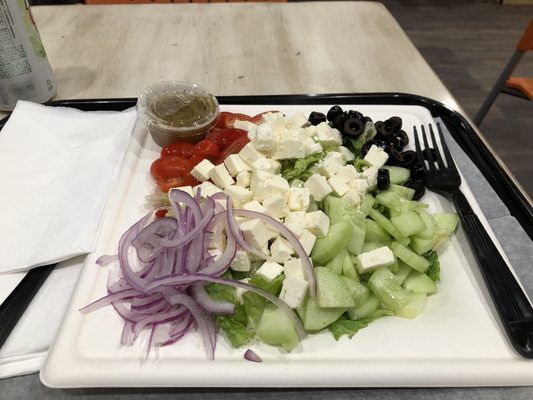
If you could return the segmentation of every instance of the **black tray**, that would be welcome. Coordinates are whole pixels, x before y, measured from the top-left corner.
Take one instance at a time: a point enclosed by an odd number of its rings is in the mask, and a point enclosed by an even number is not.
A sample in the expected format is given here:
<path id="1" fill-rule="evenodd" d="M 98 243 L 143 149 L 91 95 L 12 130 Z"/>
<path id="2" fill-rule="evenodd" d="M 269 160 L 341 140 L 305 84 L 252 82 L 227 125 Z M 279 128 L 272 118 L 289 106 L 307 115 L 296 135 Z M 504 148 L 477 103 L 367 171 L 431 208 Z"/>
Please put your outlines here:
<path id="1" fill-rule="evenodd" d="M 434 118 L 442 118 L 455 140 L 475 164 L 509 210 L 510 214 L 517 220 L 529 237 L 533 241 L 533 208 L 527 199 L 499 163 L 465 118 L 460 114 L 441 103 L 431 99 L 411 94 L 395 93 L 344 93 L 340 94 L 243 96 L 221 96 L 216 98 L 221 105 L 237 105 L 241 104 L 262 105 L 338 104 L 385 105 L 416 105 L 428 109 Z M 2 346 L 27 306 L 54 266 L 47 266 L 32 269 L 23 280 L 0 306 L 0 347 Z M 87 99 L 51 101 L 46 105 L 70 107 L 86 111 L 121 111 L 136 105 L 137 98 L 112 98 L 110 99 Z M 2 129 L 9 117 L 0 120 L 0 129 Z"/>

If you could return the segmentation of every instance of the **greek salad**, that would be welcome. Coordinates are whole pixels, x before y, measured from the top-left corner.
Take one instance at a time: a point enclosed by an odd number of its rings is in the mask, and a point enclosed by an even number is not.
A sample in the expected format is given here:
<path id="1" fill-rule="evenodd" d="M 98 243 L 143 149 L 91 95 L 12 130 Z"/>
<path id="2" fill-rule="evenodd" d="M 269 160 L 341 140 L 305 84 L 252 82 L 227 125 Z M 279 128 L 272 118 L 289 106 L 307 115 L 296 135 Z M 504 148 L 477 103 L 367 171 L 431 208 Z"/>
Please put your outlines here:
<path id="1" fill-rule="evenodd" d="M 250 349 L 257 340 L 290 353 L 306 335 L 327 330 L 337 339 L 345 335 L 351 337 L 374 320 L 385 317 L 415 318 L 423 312 L 428 296 L 437 294 L 440 269 L 438 251 L 456 230 L 458 219 L 454 213 L 429 213 L 422 199 L 424 194 L 423 168 L 415 153 L 409 149 L 409 139 L 399 117 L 393 116 L 383 121 L 375 121 L 357 111 L 334 106 L 327 113 L 313 112 L 309 115 L 298 112 L 292 115 L 269 111 L 253 116 L 222 111 L 214 129 L 199 143 L 178 142 L 163 148 L 158 159 L 151 164 L 150 173 L 158 188 L 157 193 L 146 196 L 150 212 L 124 233 L 118 245 L 117 255 L 99 257 L 97 264 L 119 266 L 119 278 L 109 282 L 107 295 L 82 308 L 84 313 L 111 305 L 124 320 L 121 342 L 124 346 L 133 344 L 143 330 L 150 330 L 148 348 L 173 344 L 195 329 L 200 333 L 208 358 L 213 359 L 217 338 L 221 333 L 234 348 L 248 348 L 244 355 L 247 360 L 258 362 L 262 359 Z"/>

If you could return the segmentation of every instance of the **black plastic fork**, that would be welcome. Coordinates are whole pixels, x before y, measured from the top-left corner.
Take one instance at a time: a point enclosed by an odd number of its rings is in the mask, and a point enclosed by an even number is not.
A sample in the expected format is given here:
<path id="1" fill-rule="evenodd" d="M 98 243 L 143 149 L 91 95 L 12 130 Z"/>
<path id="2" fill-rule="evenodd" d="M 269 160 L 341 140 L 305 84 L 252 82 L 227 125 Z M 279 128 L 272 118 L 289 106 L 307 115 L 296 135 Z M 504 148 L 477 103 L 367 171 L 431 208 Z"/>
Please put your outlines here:
<path id="1" fill-rule="evenodd" d="M 526 358 L 533 358 L 533 307 L 490 237 L 460 189 L 461 178 L 444 139 L 441 126 L 436 123 L 440 141 L 441 153 L 431 123 L 429 127 L 431 146 L 424 126 L 420 126 L 423 145 L 422 149 L 416 125 L 413 129 L 416 149 L 419 161 L 425 166 L 425 183 L 427 188 L 451 200 L 454 205 L 481 271 L 496 308 L 511 342 L 516 351 Z"/>

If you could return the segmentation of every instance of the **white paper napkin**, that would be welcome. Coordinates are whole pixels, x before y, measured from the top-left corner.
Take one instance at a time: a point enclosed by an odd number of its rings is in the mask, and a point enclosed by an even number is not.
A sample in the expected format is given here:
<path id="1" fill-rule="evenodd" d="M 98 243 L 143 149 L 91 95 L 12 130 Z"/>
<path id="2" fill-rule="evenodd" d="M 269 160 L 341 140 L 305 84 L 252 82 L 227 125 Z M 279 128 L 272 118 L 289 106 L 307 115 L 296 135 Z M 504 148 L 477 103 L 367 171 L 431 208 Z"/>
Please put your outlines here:
<path id="1" fill-rule="evenodd" d="M 0 350 L 0 379 L 13 376 L 37 372 L 40 368 L 48 352 L 48 349 L 56 334 L 69 302 L 83 264 L 85 256 L 79 256 L 70 260 L 59 263 L 49 276 L 34 298 L 10 335 Z M 15 282 L 21 280 L 25 273 L 17 273 L 0 275 L 0 290 L 2 302 L 16 284 Z"/>
<path id="2" fill-rule="evenodd" d="M 9 120 L 0 133 L 0 259 L 0 273 L 20 271 L 64 260 L 94 250 L 99 225 L 109 192 L 116 177 L 136 121 L 136 111 L 132 109 L 122 112 L 85 112 L 69 108 L 48 107 L 30 102 L 19 101 Z"/>

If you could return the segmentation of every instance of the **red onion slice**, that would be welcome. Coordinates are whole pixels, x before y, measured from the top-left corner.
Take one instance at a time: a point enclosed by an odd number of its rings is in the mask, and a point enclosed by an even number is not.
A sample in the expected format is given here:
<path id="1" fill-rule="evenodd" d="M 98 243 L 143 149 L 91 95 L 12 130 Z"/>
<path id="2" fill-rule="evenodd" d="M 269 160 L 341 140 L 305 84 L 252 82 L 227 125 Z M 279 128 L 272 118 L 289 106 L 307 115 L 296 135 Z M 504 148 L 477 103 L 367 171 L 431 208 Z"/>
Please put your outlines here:
<path id="1" fill-rule="evenodd" d="M 244 354 L 244 358 L 249 361 L 256 362 L 261 362 L 263 361 L 253 350 L 249 349 L 247 349 Z"/>

